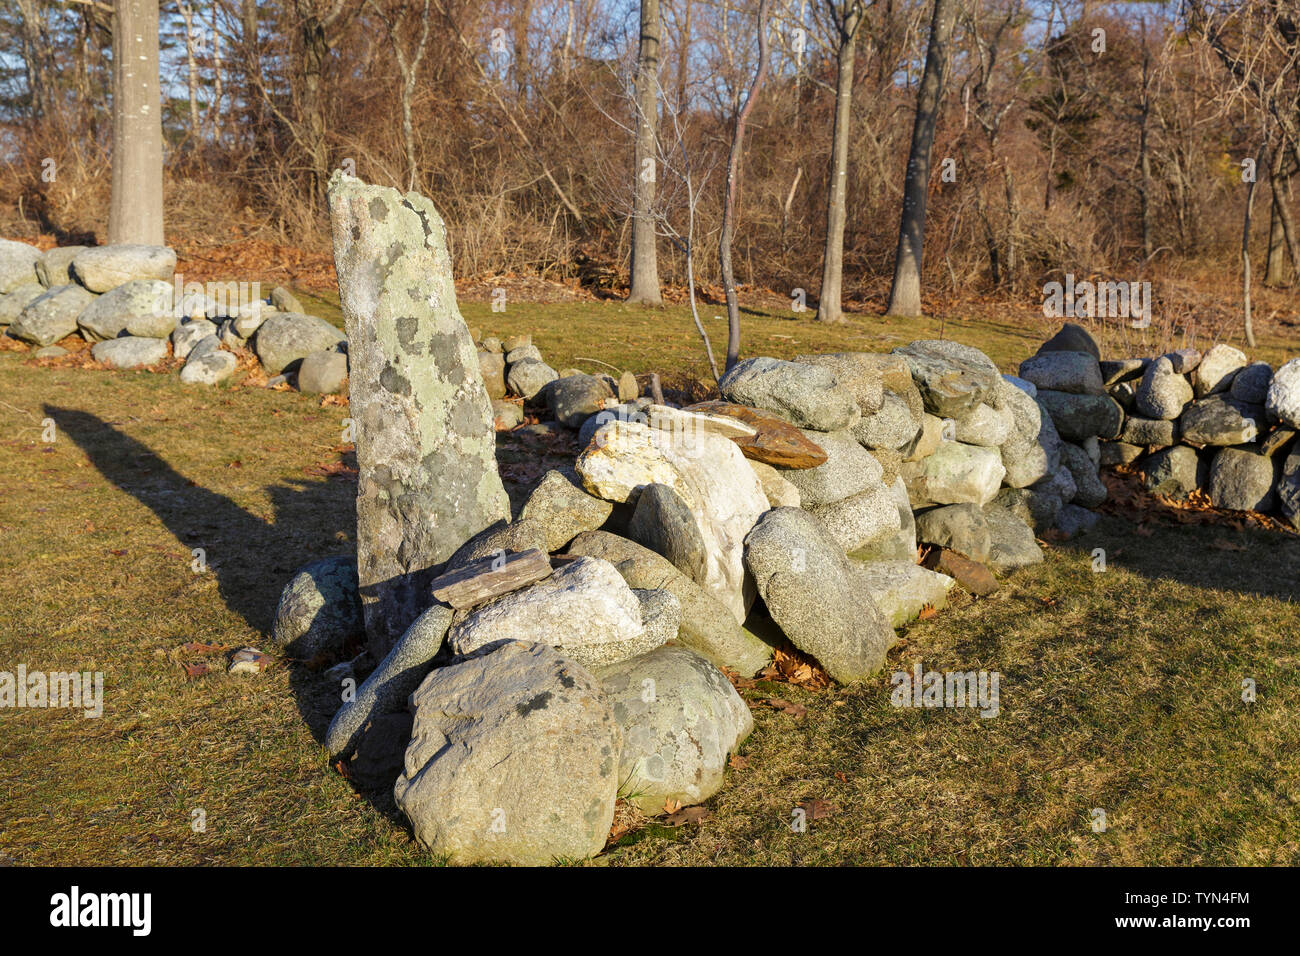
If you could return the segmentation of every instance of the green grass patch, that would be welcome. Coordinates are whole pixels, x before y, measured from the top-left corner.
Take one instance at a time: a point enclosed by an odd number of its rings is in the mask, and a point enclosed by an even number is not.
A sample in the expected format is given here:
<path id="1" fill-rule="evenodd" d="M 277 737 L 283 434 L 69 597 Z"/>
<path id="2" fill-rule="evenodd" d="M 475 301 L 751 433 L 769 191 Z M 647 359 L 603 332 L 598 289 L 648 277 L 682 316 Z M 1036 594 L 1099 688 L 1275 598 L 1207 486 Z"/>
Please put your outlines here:
<path id="1" fill-rule="evenodd" d="M 360 794 L 331 768 L 319 741 L 331 707 L 329 685 L 300 667 L 280 666 L 254 679 L 216 675 L 188 682 L 170 652 L 186 641 L 265 647 L 279 591 L 304 562 L 354 547 L 353 483 L 331 477 L 347 412 L 291 392 L 182 386 L 174 375 L 41 368 L 10 351 L 0 354 L 0 452 L 5 462 L 0 516 L 0 669 L 99 670 L 107 674 L 103 718 L 53 709 L 0 712 L 0 856 L 23 864 L 439 864 L 414 842 L 387 794 Z M 1044 566 L 1010 577 L 996 596 L 959 605 L 910 628 L 889 657 L 893 669 L 994 670 L 1001 674 L 1001 714 L 891 708 L 888 673 L 860 687 L 811 692 L 780 685 L 780 696 L 807 707 L 805 718 L 757 708 L 755 732 L 702 825 L 637 829 L 599 860 L 605 864 L 1262 864 L 1300 861 L 1300 660 L 1300 540 L 1266 533 L 1157 525 L 1149 538 L 1110 518 L 1077 545 L 1053 548 Z M 488 333 L 528 332 L 557 367 L 589 357 L 639 371 L 690 372 L 700 351 L 683 310 L 644 310 L 601 304 L 557 305 L 500 314 L 469 302 L 466 317 Z M 750 316 L 747 351 L 880 350 L 938 331 L 937 323 L 900 325 L 873 319 L 825 329 L 805 319 Z M 979 345 L 1005 367 L 1032 351 L 1029 335 L 1007 325 L 947 323 L 947 336 Z M 793 810 L 822 800 L 805 833 L 792 831 Z M 1093 574 L 1090 550 L 1106 548 L 1108 571 Z M 1253 705 L 1240 699 L 1245 677 L 1259 687 Z M 1092 809 L 1106 811 L 1106 832 L 1092 831 Z M 193 572 L 194 548 L 203 548 L 209 571 Z M 42 440 L 47 417 L 57 423 L 54 443 Z M 197 809 L 207 818 L 204 832 L 192 829 Z M 1213 547 L 1225 535 L 1244 551 Z"/>

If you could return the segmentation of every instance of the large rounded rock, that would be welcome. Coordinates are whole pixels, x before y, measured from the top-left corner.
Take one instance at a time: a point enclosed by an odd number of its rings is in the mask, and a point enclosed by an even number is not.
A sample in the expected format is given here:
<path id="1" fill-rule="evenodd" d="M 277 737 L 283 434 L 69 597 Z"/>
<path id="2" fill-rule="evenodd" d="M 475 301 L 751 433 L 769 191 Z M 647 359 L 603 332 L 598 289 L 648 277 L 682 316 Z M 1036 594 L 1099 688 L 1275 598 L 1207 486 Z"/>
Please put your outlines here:
<path id="1" fill-rule="evenodd" d="M 210 344 L 209 348 L 196 347 L 191 353 L 180 373 L 179 378 L 182 384 L 216 385 L 232 376 L 237 366 L 237 359 L 231 352 L 219 350 L 215 336 L 210 336 L 202 341 Z"/>
<path id="2" fill-rule="evenodd" d="M 1092 355 L 1076 351 L 1043 351 L 1020 363 L 1019 377 L 1034 384 L 1037 388 L 1079 394 L 1104 395 L 1106 390 L 1098 361 Z"/>
<path id="3" fill-rule="evenodd" d="M 574 375 L 558 378 L 546 388 L 547 401 L 556 420 L 570 428 L 577 429 L 592 415 L 604 408 L 605 402 L 614 397 L 614 391 L 604 378 L 579 373 Z"/>
<path id="4" fill-rule="evenodd" d="M 1064 323 L 1062 327 L 1055 335 L 1040 346 L 1039 353 L 1054 352 L 1069 352 L 1082 353 L 1096 360 L 1100 360 L 1100 350 L 1094 338 L 1087 330 L 1075 323 Z"/>
<path id="5" fill-rule="evenodd" d="M 558 378 L 558 373 L 546 363 L 539 360 L 525 359 L 510 365 L 506 381 L 511 392 L 530 401 L 547 386 Z"/>
<path id="6" fill-rule="evenodd" d="M 969 411 L 989 397 L 1001 375 L 997 368 L 980 350 L 946 340 L 920 340 L 893 351 L 908 362 L 914 382 L 919 390 L 927 412 L 941 418 L 956 418 Z"/>
<path id="7" fill-rule="evenodd" d="M 298 370 L 297 379 L 298 388 L 301 392 L 311 394 L 331 394 L 342 391 L 346 383 L 348 371 L 348 360 L 346 354 L 333 350 L 312 352 L 303 358 Z"/>
<path id="8" fill-rule="evenodd" d="M 1204 399 L 1194 402 L 1187 407 L 1180 419 L 1181 438 L 1185 443 L 1199 445 L 1231 446 L 1252 443 L 1259 435 L 1264 410 L 1221 395 L 1211 395 Z"/>
<path id="9" fill-rule="evenodd" d="M 171 282 L 175 271 L 176 253 L 168 247 L 137 244 L 116 244 L 85 249 L 72 260 L 69 271 L 81 285 L 92 292 L 101 293 L 107 292 L 129 281 L 137 279 L 155 279 Z"/>
<path id="10" fill-rule="evenodd" d="M 604 847 L 612 822 L 618 789 L 622 732 L 596 678 L 580 665 L 544 645 L 515 642 L 432 671 L 410 697 L 415 721 L 403 768 L 393 790 L 397 805 L 411 822 L 417 840 L 435 854 L 449 856 L 454 863 L 501 862 L 532 866 L 592 856 Z"/>
<path id="11" fill-rule="evenodd" d="M 977 505 L 968 503 L 938 507 L 916 514 L 917 537 L 919 541 L 954 551 L 977 562 L 985 562 L 989 557 L 991 545 L 990 533 L 984 511 Z"/>
<path id="12" fill-rule="evenodd" d="M 1069 501 L 1086 508 L 1097 508 L 1108 498 L 1108 488 L 1100 477 L 1097 466 L 1083 448 L 1070 443 L 1062 443 L 1061 463 L 1069 471 L 1077 489 Z"/>
<path id="13" fill-rule="evenodd" d="M 881 408 L 883 397 L 883 383 L 881 373 L 880 356 L 870 353 L 845 352 L 814 355 L 798 355 L 793 362 L 824 367 L 831 371 L 839 385 L 850 392 L 856 401 L 863 416 L 873 415 Z"/>
<path id="14" fill-rule="evenodd" d="M 849 556 L 860 561 L 915 561 L 917 553 L 917 539 L 915 518 L 903 478 L 899 475 L 888 487 L 889 498 L 898 517 L 898 530 L 873 540 L 850 551 Z"/>
<path id="15" fill-rule="evenodd" d="M 168 337 L 176 329 L 176 318 L 172 309 L 173 289 L 171 283 L 146 279 L 129 281 L 96 298 L 86 306 L 78 316 L 77 323 L 84 337 L 91 342 L 111 340 L 124 334 L 156 338 Z"/>
<path id="16" fill-rule="evenodd" d="M 76 284 L 69 284 L 49 289 L 26 305 L 9 327 L 9 335 L 37 346 L 47 346 L 77 331 L 77 316 L 94 300 L 94 295 Z"/>
<path id="17" fill-rule="evenodd" d="M 800 509 L 779 508 L 768 511 L 745 539 L 745 561 L 774 621 L 795 646 L 816 658 L 835 680 L 846 683 L 866 679 L 878 672 L 895 637 L 889 622 L 867 593 L 868 583 L 857 566 L 812 515 Z"/>
<path id="18" fill-rule="evenodd" d="M 1273 376 L 1266 394 L 1266 410 L 1270 416 L 1292 427 L 1300 428 L 1300 357 L 1285 363 Z"/>
<path id="19" fill-rule="evenodd" d="M 172 336 L 172 353 L 179 359 L 185 359 L 190 358 L 190 353 L 198 343 L 210 336 L 220 342 L 217 338 L 217 325 L 206 319 L 192 319 L 176 326 Z"/>
<path id="20" fill-rule="evenodd" d="M 1231 398 L 1251 404 L 1262 405 L 1266 402 L 1269 387 L 1273 377 L 1273 370 L 1267 362 L 1255 362 L 1238 371 L 1232 380 L 1229 392 Z"/>
<path id="21" fill-rule="evenodd" d="M 500 597 L 477 609 L 450 630 L 447 643 L 454 653 L 463 655 L 510 640 L 544 644 L 559 649 L 565 656 L 585 666 L 599 666 L 623 660 L 652 649 L 657 636 L 644 628 L 638 599 L 611 563 L 598 558 L 584 557 L 563 566 L 542 581 Z"/>
<path id="22" fill-rule="evenodd" d="M 1130 416 L 1125 419 L 1124 426 L 1119 437 L 1120 442 L 1138 446 L 1148 446 L 1167 447 L 1174 444 L 1178 437 L 1178 424 L 1177 420 L 1149 419 Z"/>
<path id="23" fill-rule="evenodd" d="M 672 488 L 664 484 L 652 483 L 641 491 L 627 529 L 627 537 L 668 559 L 677 569 L 702 586 L 708 578 L 709 548 L 692 511 Z"/>
<path id="24" fill-rule="evenodd" d="M 1192 382 L 1196 398 L 1202 398 L 1213 393 L 1228 391 L 1237 373 L 1247 365 L 1247 356 L 1241 351 L 1231 346 L 1221 343 L 1212 347 L 1203 357 L 1192 374 Z"/>
<path id="25" fill-rule="evenodd" d="M 1176 499 L 1183 499 L 1204 484 L 1204 467 L 1195 449 L 1184 445 L 1177 445 L 1151 454 L 1143 463 L 1144 486 L 1150 493 Z"/>
<path id="26" fill-rule="evenodd" d="M 884 391 L 878 411 L 866 414 L 851 427 L 850 432 L 855 439 L 867 449 L 901 449 L 914 441 L 922 427 L 922 419 L 917 417 L 904 398 L 891 391 Z"/>
<path id="27" fill-rule="evenodd" d="M 718 385 L 724 400 L 774 412 L 799 427 L 825 431 L 836 431 L 852 425 L 860 415 L 858 402 L 851 391 L 839 383 L 830 369 L 820 365 L 783 361 L 768 357 L 755 357 L 739 363 L 723 376 Z"/>
<path id="28" fill-rule="evenodd" d="M 338 556 L 315 561 L 299 570 L 282 591 L 271 635 L 274 642 L 297 657 L 309 660 L 320 655 L 341 650 L 348 640 L 364 636 L 356 559 L 349 556 Z"/>
<path id="29" fill-rule="evenodd" d="M 36 271 L 36 266 L 42 254 L 38 249 L 28 244 L 16 241 L 0 239 L 0 294 L 8 294 L 23 285 L 40 280 Z"/>
<path id="30" fill-rule="evenodd" d="M 984 510 L 990 542 L 990 548 L 987 564 L 996 571 L 1003 573 L 1042 563 L 1044 559 L 1042 550 L 1037 542 L 1032 528 L 1013 512 L 992 502 Z"/>
<path id="31" fill-rule="evenodd" d="M 559 551 L 580 534 L 601 527 L 614 511 L 612 503 L 591 495 L 578 486 L 572 478 L 558 471 L 550 470 L 531 493 L 520 513 L 520 521 L 536 521 L 544 530 L 546 552 Z"/>
<path id="32" fill-rule="evenodd" d="M 998 449 L 969 445 L 953 441 L 943 442 L 935 453 L 919 462 L 904 465 L 903 475 L 913 504 L 919 508 L 931 505 L 969 503 L 984 505 L 995 496 L 1006 472 Z"/>
<path id="33" fill-rule="evenodd" d="M 255 348 L 259 359 L 269 374 L 279 374 L 314 352 L 333 350 L 337 343 L 346 340 L 344 333 L 326 321 L 317 317 L 299 313 L 275 313 L 259 327 L 255 337 Z"/>
<path id="34" fill-rule="evenodd" d="M 163 339 L 126 336 L 99 343 L 92 347 L 91 353 L 94 360 L 114 369 L 125 370 L 151 366 L 166 359 L 168 355 L 167 341 Z"/>
<path id="35" fill-rule="evenodd" d="M 743 629 L 723 604 L 678 570 L 663 557 L 625 538 L 603 531 L 591 531 L 579 535 L 570 545 L 569 554 L 602 558 L 610 562 L 632 589 L 662 588 L 669 591 L 679 600 L 680 616 L 677 640 L 718 664 L 736 671 L 745 678 L 762 669 L 772 658 L 772 648 Z"/>
<path id="36" fill-rule="evenodd" d="M 798 489 L 804 508 L 814 508 L 839 501 L 867 490 L 880 482 L 882 475 L 880 463 L 856 440 L 850 430 L 833 433 L 823 433 L 805 430 L 804 435 L 822 449 L 828 455 L 826 463 L 813 468 L 791 469 L 779 469 L 781 475 Z"/>
<path id="37" fill-rule="evenodd" d="M 0 326 L 8 326 L 16 320 L 24 308 L 43 295 L 46 291 L 45 287 L 38 282 L 34 281 L 20 285 L 7 294 L 0 295 Z"/>
<path id="38" fill-rule="evenodd" d="M 1259 453 L 1253 448 L 1222 448 L 1211 461 L 1207 491 L 1215 507 L 1241 511 L 1266 511 L 1272 508 L 1275 500 L 1273 489 L 1275 477 L 1275 468 L 1273 460 Z"/>
<path id="39" fill-rule="evenodd" d="M 897 628 L 917 619 L 926 608 L 937 610 L 948 605 L 948 593 L 955 583 L 953 578 L 920 566 L 914 560 L 894 561 L 855 562 L 858 580 L 864 594 L 879 610 L 891 627 Z"/>
<path id="40" fill-rule="evenodd" d="M 1144 374 L 1136 393 L 1136 408 L 1143 417 L 1168 420 L 1176 419 L 1194 398 L 1193 388 L 1184 375 L 1176 372 L 1169 356 L 1162 356 L 1151 363 Z"/>
<path id="41" fill-rule="evenodd" d="M 75 281 L 70 272 L 70 265 L 74 258 L 88 247 L 82 246 L 68 246 L 64 247 L 55 247 L 42 253 L 35 265 L 35 271 L 41 285 L 47 288 L 71 283 Z"/>
<path id="42" fill-rule="evenodd" d="M 664 646 L 629 660 L 595 671 L 624 736 L 619 768 L 620 787 L 642 811 L 652 814 L 663 812 L 666 803 L 689 805 L 704 802 L 721 788 L 729 755 L 748 737 L 754 726 L 749 710 L 727 678 L 709 661 L 685 647 Z"/>
<path id="43" fill-rule="evenodd" d="M 1052 419 L 1033 397 L 1020 388 L 1003 380 L 996 387 L 992 400 L 993 406 L 1010 412 L 1012 420 L 1011 432 L 1001 448 L 1002 461 L 1006 471 L 1002 481 L 1010 487 L 1027 487 L 1054 471 L 1059 465 L 1060 438 Z"/>
<path id="44" fill-rule="evenodd" d="M 998 408 L 982 402 L 969 412 L 955 420 L 955 439 L 963 443 L 988 447 L 998 447 L 1010 440 L 1015 432 L 1014 414 L 1010 408 Z"/>
<path id="45" fill-rule="evenodd" d="M 901 529 L 900 516 L 889 487 L 880 482 L 867 490 L 847 498 L 809 510 L 847 553 L 860 552 L 885 538 L 896 535 Z"/>
<path id="46" fill-rule="evenodd" d="M 588 491 L 611 502 L 628 502 L 649 484 L 660 483 L 674 490 L 691 511 L 706 549 L 707 559 L 702 586 L 730 608 L 737 621 L 743 623 L 753 592 L 745 587 L 741 541 L 769 505 L 761 486 L 736 444 L 716 433 L 700 430 L 689 435 L 632 422 L 613 421 L 603 426 L 579 457 L 575 466 Z"/>
<path id="47" fill-rule="evenodd" d="M 1081 442 L 1093 437 L 1112 439 L 1118 437 L 1123 421 L 1124 414 L 1120 405 L 1107 395 L 1082 395 L 1039 388 L 1037 400 L 1050 416 L 1060 437 L 1066 441 Z"/>

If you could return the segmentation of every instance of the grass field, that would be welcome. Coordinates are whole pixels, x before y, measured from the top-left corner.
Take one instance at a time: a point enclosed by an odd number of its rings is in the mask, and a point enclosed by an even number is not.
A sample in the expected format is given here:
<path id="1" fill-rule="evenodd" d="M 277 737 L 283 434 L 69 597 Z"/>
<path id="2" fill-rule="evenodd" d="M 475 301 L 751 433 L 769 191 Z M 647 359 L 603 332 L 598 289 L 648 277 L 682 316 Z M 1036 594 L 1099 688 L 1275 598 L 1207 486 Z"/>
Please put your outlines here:
<path id="1" fill-rule="evenodd" d="M 805 716 L 755 706 L 756 730 L 701 824 L 636 826 L 593 864 L 1214 864 L 1300 863 L 1300 537 L 1154 520 L 1145 528 L 1107 517 L 1093 535 L 1050 549 L 1045 566 L 1010 577 L 991 599 L 967 600 L 907 630 L 880 678 L 855 688 L 815 691 L 774 684 L 751 691 L 806 707 Z M 415 844 L 387 794 L 360 794 L 331 768 L 320 744 L 333 683 L 288 662 L 259 676 L 186 679 L 174 649 L 186 642 L 264 646 L 279 592 L 297 566 L 353 546 L 353 483 L 338 472 L 342 409 L 294 393 L 252 388 L 185 388 L 171 375 L 38 367 L 19 352 L 0 352 L 0 670 L 97 670 L 106 673 L 104 716 L 38 709 L 0 711 L 0 864 L 426 864 L 435 862 Z M 502 315 L 469 302 L 466 319 L 488 333 L 529 332 L 556 368 L 593 359 L 639 371 L 700 372 L 699 348 L 683 309 L 648 311 L 596 304 L 512 308 Z M 869 317 L 826 330 L 805 319 L 747 316 L 747 353 L 886 348 L 938 333 L 938 320 L 903 328 Z M 999 671 L 1002 710 L 989 720 L 967 711 L 892 708 L 888 670 L 930 669 Z M 1009 371 L 1042 337 L 994 319 L 947 320 L 946 336 L 980 346 Z M 793 810 L 803 805 L 811 822 L 806 833 L 791 830 Z M 1277 360 L 1286 343 L 1271 339 L 1258 354 Z M 501 454 L 525 462 L 534 451 L 513 445 Z M 1106 571 L 1094 573 L 1093 548 L 1106 549 Z M 1258 686 L 1255 703 L 1242 702 L 1242 680 Z M 1094 833 L 1092 810 L 1104 809 L 1108 828 Z M 207 571 L 193 571 L 194 548 L 204 549 Z M 45 441 L 43 420 L 55 421 L 54 442 Z"/>

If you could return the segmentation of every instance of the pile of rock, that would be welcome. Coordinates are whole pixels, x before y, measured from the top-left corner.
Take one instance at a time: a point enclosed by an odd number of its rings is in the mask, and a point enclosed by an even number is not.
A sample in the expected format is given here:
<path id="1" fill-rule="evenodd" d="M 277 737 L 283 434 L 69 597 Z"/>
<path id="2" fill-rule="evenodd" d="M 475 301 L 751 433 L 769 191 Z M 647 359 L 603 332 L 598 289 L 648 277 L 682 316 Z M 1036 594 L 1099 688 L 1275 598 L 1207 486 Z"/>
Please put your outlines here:
<path id="1" fill-rule="evenodd" d="M 1057 388 L 1066 398 L 1049 400 L 1095 409 L 1102 465 L 1132 465 L 1140 471 L 1146 488 L 1155 494 L 1183 500 L 1199 489 L 1215 507 L 1240 511 L 1273 512 L 1300 528 L 1300 448 L 1294 440 L 1300 427 L 1300 359 L 1291 360 L 1275 372 L 1267 362 L 1250 362 L 1242 350 L 1220 343 L 1203 353 L 1189 347 L 1156 357 L 1098 361 L 1097 346 L 1084 330 L 1071 326 L 1062 333 L 1076 349 L 1067 360 L 1059 353 L 1041 352 L 1021 365 L 1021 376 L 1045 388 Z"/>
<path id="2" fill-rule="evenodd" d="M 550 411 L 557 423 L 573 428 L 577 427 L 612 399 L 629 400 L 638 397 L 640 388 L 634 373 L 624 371 L 618 379 L 606 374 L 587 374 L 573 368 L 557 371 L 545 361 L 529 334 L 505 336 L 484 335 L 472 328 L 469 332 L 477 347 L 479 370 L 490 401 L 498 429 L 512 428 L 523 420 L 524 410 L 519 403 L 508 400 L 506 396 L 515 396 Z"/>
<path id="3" fill-rule="evenodd" d="M 24 243 L 0 239 L 0 328 L 7 327 L 6 334 L 33 347 L 38 358 L 54 358 L 68 353 L 56 343 L 73 334 L 92 344 L 93 359 L 113 369 L 138 369 L 156 365 L 171 357 L 184 362 L 179 375 L 184 383 L 214 385 L 231 377 L 241 356 L 254 353 L 274 383 L 293 380 L 303 392 L 328 393 L 342 390 L 348 375 L 347 342 L 342 332 L 321 318 L 306 314 L 295 296 L 279 286 L 265 299 L 225 295 L 223 282 L 223 295 L 178 291 L 175 279 L 176 254 L 168 247 L 126 244 L 97 247 L 57 247 L 44 252 Z"/>
<path id="4" fill-rule="evenodd" d="M 985 593 L 993 575 L 1043 560 L 1030 523 L 1049 525 L 1100 484 L 1092 457 L 1059 437 L 1051 413 L 978 351 L 948 342 L 916 342 L 887 356 L 856 353 L 749 359 L 723 377 L 720 400 L 680 409 L 641 394 L 633 379 L 552 371 L 526 340 L 474 342 L 447 294 L 423 296 L 425 313 L 402 299 L 410 274 L 449 276 L 438 213 L 426 200 L 340 178 L 332 187 L 340 284 L 367 284 L 342 298 L 362 305 L 347 320 L 374 331 L 373 377 L 359 352 L 351 404 L 359 422 L 358 539 L 365 554 L 319 562 L 300 571 L 282 594 L 274 638 L 297 657 L 336 651 L 365 628 L 377 665 L 334 716 L 325 741 L 331 754 L 361 786 L 389 786 L 423 844 L 455 859 L 540 863 L 592 855 L 604 846 L 619 796 L 650 813 L 705 800 L 720 788 L 728 757 L 751 731 L 752 718 L 726 674 L 753 675 L 771 662 L 775 641 L 787 639 L 843 682 L 877 674 L 898 628 L 929 607 L 941 607 L 957 584 Z M 540 419 L 577 432 L 580 450 L 572 466 L 546 473 L 514 514 L 502 510 L 500 484 L 481 439 L 492 418 L 489 394 L 520 394 Z M 416 382 L 405 341 L 421 343 L 442 335 L 441 379 Z M 418 443 L 406 453 L 383 413 L 397 396 L 410 407 L 400 418 Z M 448 459 L 448 448 L 469 471 L 429 487 L 422 467 Z M 350 269 L 373 249 L 396 250 L 385 271 Z M 933 542 L 937 570 L 917 565 L 918 542 Z M 331 675 L 349 677 L 361 667 L 352 661 Z"/>

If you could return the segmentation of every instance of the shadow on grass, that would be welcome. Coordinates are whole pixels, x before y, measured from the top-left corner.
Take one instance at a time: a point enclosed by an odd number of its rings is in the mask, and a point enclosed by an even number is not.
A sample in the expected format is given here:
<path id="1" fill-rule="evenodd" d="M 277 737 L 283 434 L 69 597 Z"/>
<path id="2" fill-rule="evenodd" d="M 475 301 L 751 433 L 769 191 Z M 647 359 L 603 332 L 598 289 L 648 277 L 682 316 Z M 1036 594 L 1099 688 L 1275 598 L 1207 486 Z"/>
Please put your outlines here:
<path id="1" fill-rule="evenodd" d="M 245 510 L 228 497 L 197 485 L 180 474 L 153 450 L 92 414 L 79 410 L 45 405 L 45 414 L 84 452 L 100 473 L 117 487 L 148 507 L 186 549 L 203 548 L 224 604 L 255 629 L 270 636 L 280 592 L 296 568 L 323 555 L 284 553 L 300 529 L 310 528 L 314 541 L 334 541 L 342 531 L 351 539 L 355 528 L 355 495 L 350 485 L 343 487 L 329 481 L 303 480 L 269 489 L 275 517 L 270 522 Z M 323 744 L 328 725 L 341 702 L 337 684 L 303 661 L 288 658 L 290 684 L 300 715 L 317 742 Z M 400 823 L 390 793 L 365 793 L 378 810 Z M 354 457 L 344 463 L 355 468 Z M 292 566 L 278 563 L 287 558 Z"/>
<path id="2" fill-rule="evenodd" d="M 1097 548 L 1104 551 L 1105 567 L 1120 567 L 1155 582 L 1170 581 L 1201 588 L 1232 592 L 1244 598 L 1270 597 L 1289 602 L 1300 601 L 1300 536 L 1281 531 L 1255 527 L 1239 530 L 1226 524 L 1181 523 L 1174 517 L 1176 509 L 1161 506 L 1158 513 L 1162 519 L 1143 525 L 1116 515 L 1103 515 L 1096 527 L 1080 537 L 1055 545 L 1060 549 L 1095 561 Z"/>

